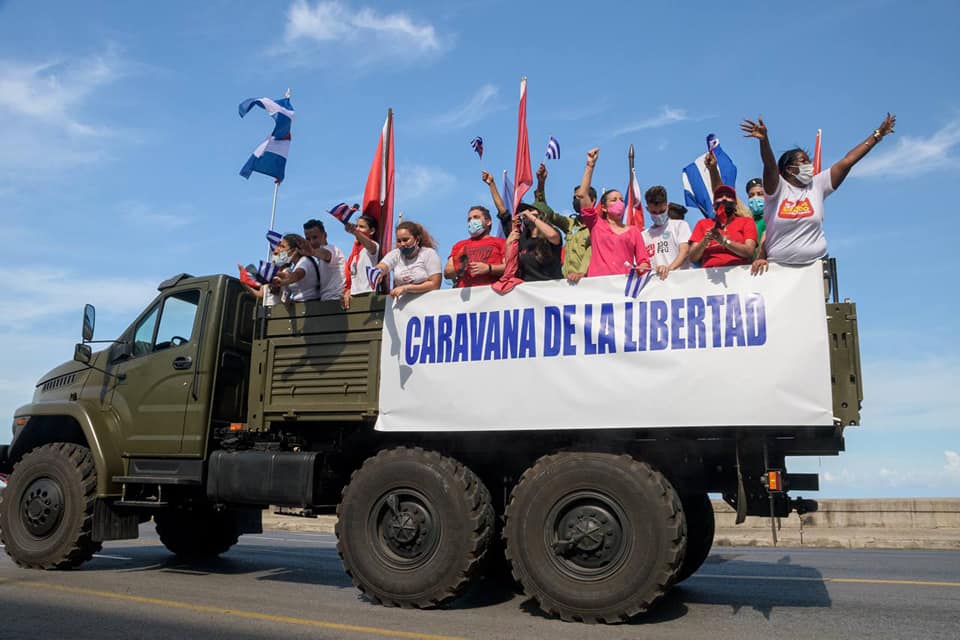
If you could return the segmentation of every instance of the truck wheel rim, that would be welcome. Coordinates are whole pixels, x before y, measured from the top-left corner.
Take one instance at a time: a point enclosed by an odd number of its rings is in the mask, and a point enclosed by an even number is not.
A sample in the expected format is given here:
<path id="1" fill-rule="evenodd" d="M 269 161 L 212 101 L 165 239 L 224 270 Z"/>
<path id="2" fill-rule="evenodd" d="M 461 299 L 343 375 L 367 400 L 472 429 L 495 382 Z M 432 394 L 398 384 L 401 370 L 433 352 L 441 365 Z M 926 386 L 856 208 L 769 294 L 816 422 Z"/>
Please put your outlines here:
<path id="1" fill-rule="evenodd" d="M 431 501 L 420 492 L 410 489 L 398 489 L 389 492 L 378 500 L 371 511 L 368 523 L 368 533 L 375 542 L 374 546 L 381 561 L 396 569 L 407 569 L 419 567 L 431 558 L 438 545 L 441 528 Z"/>
<path id="2" fill-rule="evenodd" d="M 618 502 L 603 493 L 588 490 L 569 494 L 557 502 L 548 514 L 544 529 L 545 544 L 553 552 L 548 554 L 556 567 L 563 573 L 576 580 L 602 580 L 615 573 L 625 562 L 633 535 L 629 522 L 623 509 Z"/>
<path id="3" fill-rule="evenodd" d="M 52 479 L 44 477 L 34 480 L 27 488 L 21 500 L 21 518 L 28 532 L 37 537 L 45 537 L 55 530 L 62 518 L 63 512 L 63 494 L 60 485 Z"/>

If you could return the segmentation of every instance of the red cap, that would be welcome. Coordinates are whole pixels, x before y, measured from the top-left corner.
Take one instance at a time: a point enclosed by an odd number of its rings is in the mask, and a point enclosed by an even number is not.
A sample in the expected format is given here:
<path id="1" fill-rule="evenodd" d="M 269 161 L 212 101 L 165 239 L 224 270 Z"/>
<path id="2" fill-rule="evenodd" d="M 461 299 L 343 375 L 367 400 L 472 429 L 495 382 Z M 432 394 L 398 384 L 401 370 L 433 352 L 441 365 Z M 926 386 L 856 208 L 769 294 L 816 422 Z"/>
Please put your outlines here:
<path id="1" fill-rule="evenodd" d="M 718 199 L 719 197 L 724 196 L 728 197 L 736 201 L 736 193 L 733 187 L 726 185 L 720 185 L 713 193 L 714 200 Z"/>

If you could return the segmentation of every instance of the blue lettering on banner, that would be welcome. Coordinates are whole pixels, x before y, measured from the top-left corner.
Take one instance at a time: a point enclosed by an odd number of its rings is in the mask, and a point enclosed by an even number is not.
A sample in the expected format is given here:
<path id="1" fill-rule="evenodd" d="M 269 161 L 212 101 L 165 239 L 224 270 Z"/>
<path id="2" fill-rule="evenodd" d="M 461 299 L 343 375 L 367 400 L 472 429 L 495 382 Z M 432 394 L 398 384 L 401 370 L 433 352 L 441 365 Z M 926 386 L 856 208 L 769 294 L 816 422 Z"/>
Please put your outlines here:
<path id="1" fill-rule="evenodd" d="M 538 354 L 537 343 L 539 338 L 543 357 L 616 354 L 619 350 L 625 353 L 643 353 L 647 351 L 725 349 L 761 347 L 767 343 L 766 302 L 760 293 L 742 295 L 733 294 L 660 300 L 573 304 L 543 307 L 542 317 L 534 307 L 503 310 L 417 316 L 410 317 L 404 330 L 403 359 L 408 366 L 419 365 L 535 358 Z"/>

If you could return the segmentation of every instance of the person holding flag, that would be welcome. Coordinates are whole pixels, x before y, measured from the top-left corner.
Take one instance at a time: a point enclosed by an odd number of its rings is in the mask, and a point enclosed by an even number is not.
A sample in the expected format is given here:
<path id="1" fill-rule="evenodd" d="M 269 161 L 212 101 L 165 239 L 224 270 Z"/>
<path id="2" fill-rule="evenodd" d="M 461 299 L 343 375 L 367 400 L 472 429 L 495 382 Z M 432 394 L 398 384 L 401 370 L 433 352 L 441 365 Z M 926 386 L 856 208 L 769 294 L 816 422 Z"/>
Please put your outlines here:
<path id="1" fill-rule="evenodd" d="M 827 243 L 823 230 L 824 200 L 840 186 L 853 167 L 889 134 L 894 132 L 896 117 L 888 112 L 881 124 L 828 170 L 815 175 L 814 166 L 807 152 L 798 148 L 790 149 L 775 159 L 765 123 L 761 117 L 755 122 L 746 118 L 740 126 L 745 136 L 758 139 L 763 164 L 764 216 L 766 224 L 765 239 L 753 264 L 752 272 L 756 275 L 765 272 L 770 261 L 780 264 L 797 265 L 811 264 L 827 255 Z"/>
<path id="2" fill-rule="evenodd" d="M 343 307 L 349 310 L 351 297 L 376 292 L 366 275 L 367 269 L 374 266 L 379 259 L 380 245 L 375 239 L 377 232 L 377 222 L 373 217 L 366 215 L 361 215 L 355 224 L 348 222 L 344 222 L 344 230 L 349 234 L 353 235 L 355 240 L 351 252 L 345 261 L 344 276 Z"/>
<path id="3" fill-rule="evenodd" d="M 631 270 L 642 272 L 650 269 L 650 262 L 641 232 L 637 226 L 624 224 L 623 218 L 626 207 L 622 194 L 616 190 L 609 190 L 602 194 L 598 206 L 590 204 L 590 193 L 593 171 L 599 156 L 599 148 L 593 148 L 587 152 L 587 159 L 581 183 L 577 193 L 581 209 L 580 215 L 583 223 L 590 231 L 591 255 L 587 273 L 588 277 L 626 274 Z"/>
<path id="4" fill-rule="evenodd" d="M 696 224 L 688 242 L 690 246 L 689 259 L 705 268 L 750 264 L 757 245 L 757 232 L 752 217 L 737 216 L 737 201 L 735 189 L 728 185 L 722 185 L 713 192 L 712 197 L 715 213 L 714 218 L 703 218 Z"/>

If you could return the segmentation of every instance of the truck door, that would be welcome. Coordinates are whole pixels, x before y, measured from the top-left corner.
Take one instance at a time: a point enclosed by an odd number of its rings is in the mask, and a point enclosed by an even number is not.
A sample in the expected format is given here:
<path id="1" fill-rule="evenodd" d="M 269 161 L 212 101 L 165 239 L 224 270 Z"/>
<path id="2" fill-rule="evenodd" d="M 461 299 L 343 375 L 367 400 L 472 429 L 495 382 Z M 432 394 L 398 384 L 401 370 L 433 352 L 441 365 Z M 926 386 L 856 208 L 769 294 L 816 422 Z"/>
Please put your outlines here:
<path id="1" fill-rule="evenodd" d="M 112 404 L 120 419 L 124 456 L 160 456 L 181 454 L 186 411 L 199 355 L 196 336 L 200 334 L 201 317 L 198 311 L 208 287 L 202 283 L 169 292 L 154 303 L 132 328 L 126 339 L 133 341 L 126 359 L 117 364 L 116 371 L 127 375 L 115 387 Z"/>

